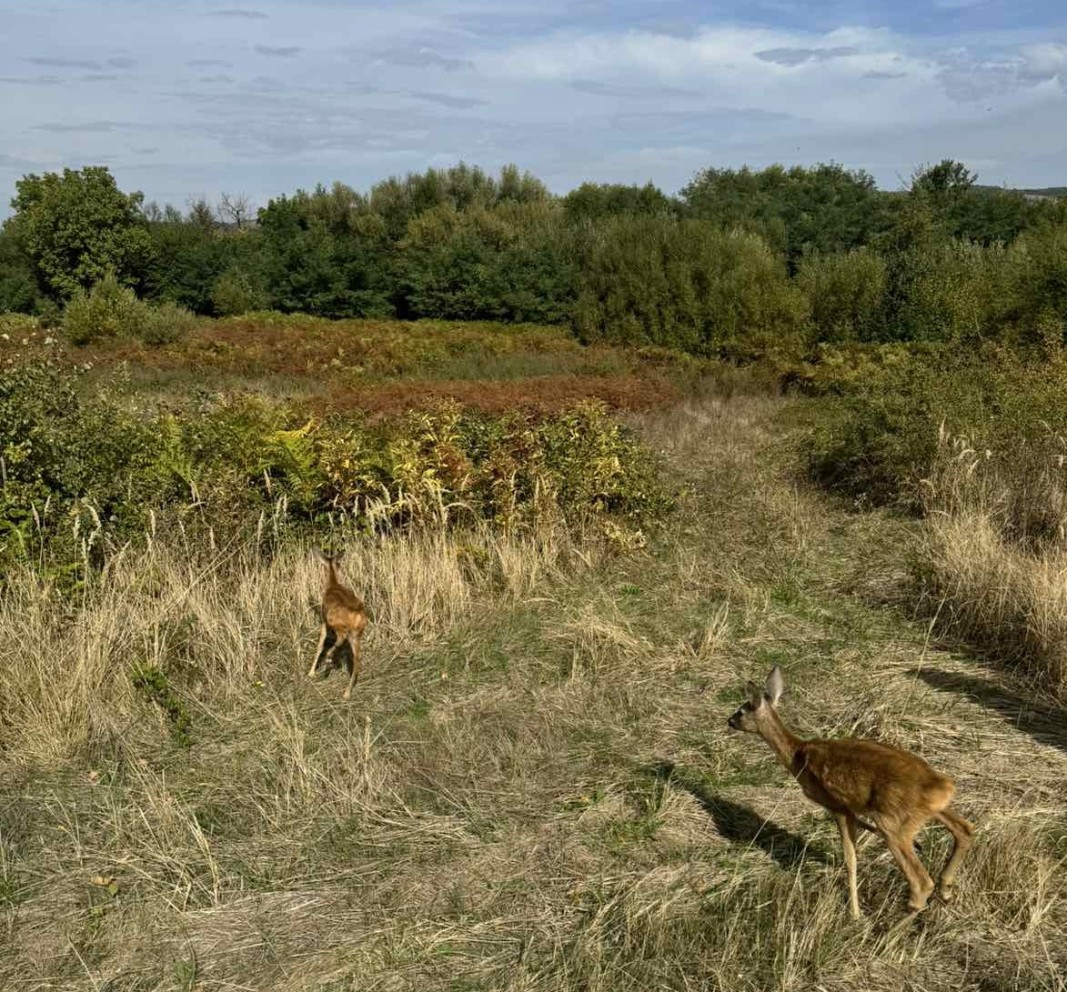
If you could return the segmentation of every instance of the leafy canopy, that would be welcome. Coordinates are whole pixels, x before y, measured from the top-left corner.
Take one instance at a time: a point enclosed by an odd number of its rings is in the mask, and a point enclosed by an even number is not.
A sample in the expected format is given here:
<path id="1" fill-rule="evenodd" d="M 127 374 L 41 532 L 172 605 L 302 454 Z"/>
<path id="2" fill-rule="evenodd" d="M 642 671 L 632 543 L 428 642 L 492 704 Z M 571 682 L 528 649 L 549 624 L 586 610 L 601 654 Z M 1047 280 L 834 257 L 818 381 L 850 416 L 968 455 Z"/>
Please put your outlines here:
<path id="1" fill-rule="evenodd" d="M 79 170 L 66 169 L 61 173 L 28 174 L 16 183 L 16 194 L 11 203 L 15 212 L 5 225 L 18 241 L 43 292 L 56 299 L 70 299 L 78 289 L 86 290 L 112 270 L 124 284 L 137 285 L 144 272 L 151 244 L 141 208 L 143 196 L 140 192 L 123 193 L 106 167 L 92 166 Z"/>

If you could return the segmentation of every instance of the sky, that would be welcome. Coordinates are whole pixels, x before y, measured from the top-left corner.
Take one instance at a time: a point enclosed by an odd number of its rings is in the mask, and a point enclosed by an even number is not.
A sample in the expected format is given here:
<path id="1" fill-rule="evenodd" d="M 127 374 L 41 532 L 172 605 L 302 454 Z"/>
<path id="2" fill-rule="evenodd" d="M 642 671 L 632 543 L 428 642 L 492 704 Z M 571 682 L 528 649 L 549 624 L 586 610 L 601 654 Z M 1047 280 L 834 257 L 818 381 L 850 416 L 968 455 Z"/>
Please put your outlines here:
<path id="1" fill-rule="evenodd" d="M 465 161 L 494 171 L 508 162 L 529 170 L 561 193 L 584 181 L 656 184 L 673 193 L 702 168 L 834 162 L 871 172 L 882 188 L 900 188 L 917 166 L 949 157 L 965 161 L 986 183 L 1026 187 L 1067 184 L 1067 3 L 1062 0 L 603 0 L 0 0 L 0 216 L 25 173 L 106 164 L 124 190 L 143 190 L 147 200 L 184 206 L 194 197 L 236 193 L 262 205 L 272 196 L 339 180 L 363 191 L 384 177 Z"/>

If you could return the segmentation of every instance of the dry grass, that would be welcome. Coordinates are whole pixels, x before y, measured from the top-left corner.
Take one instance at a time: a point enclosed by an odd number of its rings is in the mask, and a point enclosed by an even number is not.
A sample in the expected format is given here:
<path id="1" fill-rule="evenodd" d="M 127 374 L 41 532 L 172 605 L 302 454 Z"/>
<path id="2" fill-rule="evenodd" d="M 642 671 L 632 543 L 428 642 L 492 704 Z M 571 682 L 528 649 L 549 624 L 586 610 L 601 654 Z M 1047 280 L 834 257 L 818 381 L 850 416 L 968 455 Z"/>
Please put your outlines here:
<path id="1" fill-rule="evenodd" d="M 1067 914 L 1059 882 L 1067 855 L 1067 737 L 1032 734 L 978 692 L 953 689 L 975 666 L 926 647 L 926 632 L 850 591 L 860 572 L 899 566 L 907 542 L 881 516 L 848 515 L 788 481 L 783 443 L 804 405 L 741 392 L 640 418 L 646 436 L 665 450 L 690 495 L 670 532 L 631 557 L 599 559 L 557 537 L 426 536 L 352 546 L 345 576 L 366 596 L 373 615 L 365 678 L 348 706 L 335 679 L 316 684 L 303 678 L 315 635 L 316 570 L 295 548 L 267 563 L 249 557 L 190 555 L 165 545 L 123 558 L 78 602 L 64 604 L 28 575 L 14 578 L 0 611 L 0 986 L 32 989 L 529 990 L 612 992 L 657 989 L 1062 990 Z M 786 715 L 802 733 L 868 732 L 915 749 L 958 779 L 960 810 L 980 823 L 976 846 L 959 879 L 960 901 L 900 927 L 905 886 L 883 845 L 868 837 L 860 847 L 862 922 L 849 921 L 837 833 L 755 739 L 730 737 L 724 725 L 744 679 L 778 662 L 788 671 Z M 176 741 L 171 718 L 129 678 L 132 666 L 156 665 L 190 718 L 190 745 Z M 947 837 L 931 829 L 922 856 L 935 866 L 947 853 Z"/>
<path id="2" fill-rule="evenodd" d="M 1052 435 L 1037 442 L 1022 440 L 1009 458 L 973 451 L 965 439 L 942 434 L 936 470 L 928 485 L 926 500 L 929 519 L 920 558 L 921 570 L 941 630 L 980 648 L 1024 674 L 1034 685 L 1067 699 L 1067 497 L 1062 439 Z"/>
<path id="3" fill-rule="evenodd" d="M 145 552 L 122 552 L 77 603 L 39 582 L 33 571 L 12 577 L 0 605 L 0 702 L 8 756 L 43 766 L 88 755 L 125 734 L 141 708 L 129 674 L 143 665 L 174 672 L 192 695 L 209 697 L 213 706 L 246 701 L 249 688 L 288 682 L 298 671 L 297 659 L 309 653 L 308 630 L 316 626 L 320 570 L 309 556 L 293 548 L 267 564 L 240 550 L 204 556 L 189 548 L 152 542 Z M 479 530 L 453 535 L 433 531 L 364 540 L 347 548 L 344 574 L 365 597 L 375 617 L 369 651 L 385 645 L 393 653 L 447 633 L 479 610 L 525 597 L 552 579 L 569 547 L 563 532 L 502 536 Z"/>
<path id="4" fill-rule="evenodd" d="M 985 649 L 1051 692 L 1067 697 L 1067 553 L 1061 551 L 1027 552 L 1006 540 L 989 515 L 978 511 L 965 512 L 931 520 L 923 558 L 923 568 L 943 616 L 938 618 L 941 628 Z"/>

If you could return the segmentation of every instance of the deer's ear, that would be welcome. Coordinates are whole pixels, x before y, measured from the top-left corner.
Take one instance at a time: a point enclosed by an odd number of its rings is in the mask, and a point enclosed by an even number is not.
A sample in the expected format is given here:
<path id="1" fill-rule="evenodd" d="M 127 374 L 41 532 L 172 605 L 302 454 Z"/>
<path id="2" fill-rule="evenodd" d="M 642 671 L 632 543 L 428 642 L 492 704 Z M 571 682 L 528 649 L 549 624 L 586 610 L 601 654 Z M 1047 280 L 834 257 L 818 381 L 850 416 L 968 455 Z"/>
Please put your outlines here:
<path id="1" fill-rule="evenodd" d="M 332 561 L 336 564 L 341 562 L 345 555 L 345 551 L 342 549 L 333 554 Z"/>
<path id="2" fill-rule="evenodd" d="M 768 675 L 764 689 L 764 695 L 772 706 L 776 706 L 781 696 L 784 689 L 784 681 L 780 668 L 776 665 Z"/>
<path id="3" fill-rule="evenodd" d="M 745 687 L 745 692 L 753 707 L 757 707 L 761 700 L 762 694 L 760 689 L 753 681 L 747 681 Z"/>
<path id="4" fill-rule="evenodd" d="M 318 547 L 313 547 L 310 549 L 313 557 L 317 560 L 324 563 L 328 560 L 323 551 Z"/>

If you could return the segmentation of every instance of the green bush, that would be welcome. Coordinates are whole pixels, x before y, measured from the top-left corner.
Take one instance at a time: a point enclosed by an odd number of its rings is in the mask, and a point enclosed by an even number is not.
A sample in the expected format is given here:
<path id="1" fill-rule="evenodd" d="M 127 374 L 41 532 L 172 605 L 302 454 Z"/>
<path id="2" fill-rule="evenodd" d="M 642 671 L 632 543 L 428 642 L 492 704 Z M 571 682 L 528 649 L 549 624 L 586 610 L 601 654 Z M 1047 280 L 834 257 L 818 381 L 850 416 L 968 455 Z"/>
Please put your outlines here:
<path id="1" fill-rule="evenodd" d="M 138 300 L 134 291 L 120 284 L 113 273 L 108 273 L 87 292 L 79 288 L 73 294 L 64 311 L 62 327 L 69 340 L 76 345 L 83 345 L 102 338 L 124 337 L 134 338 L 143 320 L 145 305 Z"/>
<path id="2" fill-rule="evenodd" d="M 996 336 L 1003 330 L 1008 294 L 1006 256 L 1003 248 L 998 245 L 985 248 L 975 243 L 960 241 L 949 241 L 916 248 L 906 263 L 911 270 L 910 296 L 904 303 L 899 316 L 901 328 L 907 328 L 909 340 L 975 341 L 983 337 Z"/>
<path id="3" fill-rule="evenodd" d="M 880 256 L 864 247 L 846 253 L 812 254 L 800 260 L 795 282 L 809 301 L 814 335 L 817 340 L 826 342 L 875 341 L 884 336 L 881 322 L 886 281 L 886 264 Z"/>
<path id="4" fill-rule="evenodd" d="M 637 522 L 656 519 L 669 509 L 672 499 L 658 479 L 654 459 L 599 405 L 591 402 L 565 414 L 539 419 L 518 415 L 494 418 L 448 406 L 436 412 L 415 414 L 385 430 L 361 428 L 337 422 L 325 425 L 317 440 L 331 505 L 346 512 L 368 511 L 376 526 L 469 518 L 490 519 L 508 527 L 560 515 L 576 524 L 591 516 L 625 517 Z"/>
<path id="5" fill-rule="evenodd" d="M 76 291 L 64 310 L 62 321 L 63 330 L 72 344 L 84 345 L 103 338 L 121 338 L 140 341 L 149 344 L 163 344 L 179 338 L 196 324 L 196 316 L 169 300 L 154 306 L 138 299 L 132 290 L 120 284 L 113 274 L 108 274 L 87 293 L 81 290 Z"/>
<path id="6" fill-rule="evenodd" d="M 477 206 L 460 212 L 448 203 L 425 212 L 409 224 L 407 236 L 399 245 L 401 311 L 407 316 L 467 320 L 501 320 L 522 322 L 557 323 L 567 319 L 576 291 L 576 272 L 561 210 L 552 205 L 537 203 L 505 203 L 492 208 Z"/>
<path id="7" fill-rule="evenodd" d="M 896 505 L 915 511 L 943 506 L 947 476 L 944 461 L 954 441 L 959 457 L 968 462 L 968 474 L 983 482 L 986 494 L 996 488 L 1002 521 L 1010 532 L 1040 536 L 1053 505 L 1041 495 L 1050 493 L 1049 480 L 1063 460 L 1067 435 L 1067 362 L 1061 355 L 1040 361 L 1027 360 L 1004 350 L 988 350 L 962 356 L 947 349 L 914 356 L 871 371 L 866 381 L 838 400 L 810 436 L 807 448 L 809 472 L 816 481 L 866 502 Z"/>
<path id="8" fill-rule="evenodd" d="M 251 536 L 268 512 L 279 526 L 299 527 L 338 513 L 371 530 L 489 520 L 507 528 L 561 519 L 577 525 L 594 518 L 636 525 L 656 519 L 668 510 L 672 499 L 658 480 L 654 459 L 599 405 L 584 405 L 560 415 L 491 417 L 450 407 L 375 425 L 337 415 L 323 422 L 299 418 L 287 410 L 245 396 L 209 402 L 180 417 L 170 413 L 148 415 L 116 399 L 122 383 L 109 383 L 107 394 L 90 392 L 80 375 L 43 364 L 0 370 L 0 450 L 4 483 L 0 488 L 0 563 L 47 549 L 64 561 L 82 561 L 89 532 L 97 562 L 115 545 L 141 536 L 154 517 L 187 527 L 207 527 L 216 537 Z"/>
<path id="9" fill-rule="evenodd" d="M 1025 339 L 1049 341 L 1051 337 L 1062 344 L 1067 328 L 1067 223 L 1045 225 L 1024 235 L 1009 249 L 1011 314 Z"/>
<path id="10" fill-rule="evenodd" d="M 174 487 L 159 469 L 160 435 L 153 421 L 100 394 L 87 394 L 78 374 L 43 363 L 0 369 L 0 463 L 4 482 L 0 487 L 0 562 L 16 560 L 48 546 L 53 554 L 66 561 L 80 561 L 91 550 L 96 561 L 105 552 L 108 539 L 141 532 L 150 512 L 175 495 Z"/>
<path id="11" fill-rule="evenodd" d="M 199 319 L 188 310 L 170 301 L 164 301 L 158 304 L 145 305 L 145 309 L 137 338 L 146 344 L 153 345 L 165 344 L 180 339 L 197 325 Z"/>
<path id="12" fill-rule="evenodd" d="M 784 264 L 757 235 L 723 232 L 706 223 L 658 218 L 623 217 L 595 229 L 584 263 L 582 288 L 573 321 L 578 336 L 585 342 L 600 341 L 660 345 L 708 355 L 748 334 L 787 337 L 801 333 L 807 320 L 807 303 L 802 293 L 787 279 Z"/>
<path id="13" fill-rule="evenodd" d="M 259 286 L 255 280 L 242 271 L 233 269 L 218 277 L 211 290 L 211 302 L 215 312 L 221 316 L 234 316 L 266 309 L 269 295 Z"/>

